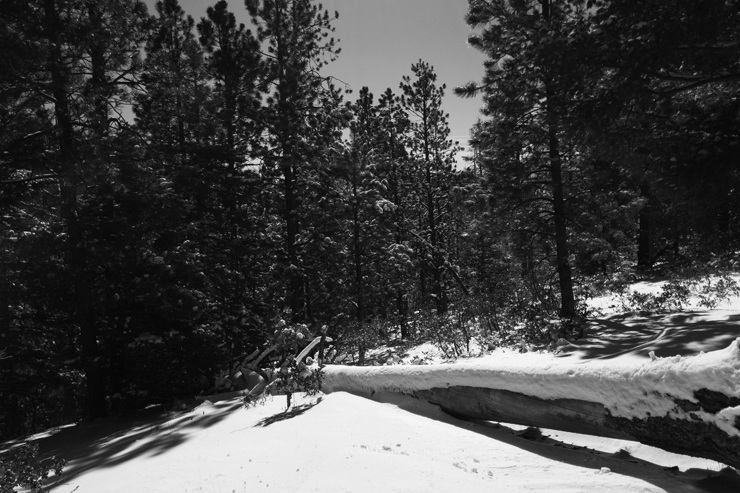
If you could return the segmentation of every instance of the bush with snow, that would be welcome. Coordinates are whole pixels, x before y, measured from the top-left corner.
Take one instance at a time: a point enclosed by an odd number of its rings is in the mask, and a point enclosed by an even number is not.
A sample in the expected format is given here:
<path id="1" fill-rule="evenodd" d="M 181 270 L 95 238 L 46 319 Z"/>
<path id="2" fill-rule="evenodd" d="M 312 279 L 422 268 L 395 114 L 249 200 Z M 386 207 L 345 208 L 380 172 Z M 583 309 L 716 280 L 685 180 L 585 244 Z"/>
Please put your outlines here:
<path id="1" fill-rule="evenodd" d="M 17 487 L 29 488 L 33 493 L 42 492 L 44 483 L 51 472 L 61 476 L 65 461 L 52 456 L 41 460 L 38 455 L 38 445 L 32 442 L 28 442 L 13 448 L 0 455 L 0 493 L 14 493 Z"/>
<path id="2" fill-rule="evenodd" d="M 740 296 L 740 286 L 735 278 L 726 273 L 706 274 L 693 277 L 676 277 L 662 284 L 658 292 L 644 292 L 633 290 L 620 297 L 620 310 L 627 312 L 635 312 L 644 311 L 658 313 L 664 313 L 680 311 L 693 303 L 699 307 L 712 310 L 722 303 L 734 297 Z"/>
<path id="3" fill-rule="evenodd" d="M 279 364 L 270 368 L 262 368 L 258 370 L 263 376 L 266 385 L 258 387 L 247 392 L 243 399 L 244 404 L 248 407 L 262 401 L 265 394 L 281 394 L 286 395 L 288 408 L 290 407 L 292 394 L 298 392 L 304 392 L 309 395 L 314 395 L 320 392 L 323 381 L 323 372 L 319 364 L 307 355 L 320 343 L 322 337 L 313 338 L 304 323 L 291 326 L 284 326 L 275 332 L 273 342 L 250 366 L 256 370 L 260 360 L 270 352 L 280 355 L 279 359 L 273 360 Z M 331 343 L 331 338 L 323 338 Z"/>

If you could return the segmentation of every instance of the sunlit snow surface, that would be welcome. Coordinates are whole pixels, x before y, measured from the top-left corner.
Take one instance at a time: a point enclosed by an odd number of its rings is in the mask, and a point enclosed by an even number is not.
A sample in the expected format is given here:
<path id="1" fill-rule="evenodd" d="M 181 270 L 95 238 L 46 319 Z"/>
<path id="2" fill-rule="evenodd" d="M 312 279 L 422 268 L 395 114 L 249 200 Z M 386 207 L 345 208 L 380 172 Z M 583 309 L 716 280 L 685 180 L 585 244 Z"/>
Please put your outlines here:
<path id="1" fill-rule="evenodd" d="M 444 492 L 668 492 L 672 493 L 714 491 L 696 486 L 708 473 L 666 469 L 671 467 L 720 469 L 717 463 L 667 453 L 632 442 L 553 432 L 550 438 L 527 439 L 518 427 L 473 425 L 450 418 L 433 405 L 397 394 L 381 396 L 385 404 L 341 392 L 319 397 L 299 398 L 295 410 L 284 413 L 284 397 L 269 398 L 264 405 L 246 410 L 240 408 L 237 400 L 206 403 L 167 421 L 139 426 L 128 431 L 74 444 L 74 434 L 66 435 L 66 449 L 76 457 L 58 486 L 51 490 L 56 493 L 179 492 Z M 106 434 L 92 425 L 78 431 L 77 437 Z"/>
<path id="2" fill-rule="evenodd" d="M 160 414 L 108 419 L 69 427 L 38 437 L 42 453 L 54 453 L 70 460 L 64 474 L 50 490 L 55 493 L 160 492 L 503 492 L 609 493 L 614 492 L 740 492 L 740 483 L 734 474 L 717 474 L 724 466 L 709 460 L 673 454 L 635 442 L 546 430 L 534 437 L 516 425 L 470 424 L 445 415 L 435 406 L 403 395 L 376 390 L 373 400 L 341 392 L 310 398 L 298 396 L 293 408 L 286 413 L 284 396 L 269 397 L 263 405 L 244 410 L 237 396 L 223 396 L 219 401 L 200 403 L 190 400 L 184 410 Z M 426 365 L 402 365 L 382 368 L 371 385 L 390 389 L 460 383 L 526 389 L 554 397 L 569 393 L 599 400 L 620 415 L 639 416 L 651 409 L 664 413 L 670 404 L 660 394 L 693 400 L 688 389 L 707 388 L 738 396 L 740 302 L 733 300 L 711 311 L 700 310 L 671 314 L 607 314 L 591 322 L 585 338 L 562 344 L 558 352 L 499 350 L 482 358 L 461 361 L 440 370 Z M 412 361 L 439 362 L 444 359 L 440 351 L 428 344 L 403 350 L 396 358 L 407 364 Z M 740 410 L 731 407 L 719 413 L 718 426 L 733 421 Z M 617 388 L 605 385 L 606 379 L 619 381 Z M 364 372 L 363 368 L 341 369 L 345 372 Z"/>

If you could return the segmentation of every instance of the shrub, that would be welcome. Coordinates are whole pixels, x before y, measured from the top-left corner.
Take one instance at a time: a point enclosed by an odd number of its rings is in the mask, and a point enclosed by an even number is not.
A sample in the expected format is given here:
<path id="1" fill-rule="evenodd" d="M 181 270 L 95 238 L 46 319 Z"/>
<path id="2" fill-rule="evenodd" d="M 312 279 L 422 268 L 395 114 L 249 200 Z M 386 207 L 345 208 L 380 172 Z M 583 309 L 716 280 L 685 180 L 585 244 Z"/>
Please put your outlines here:
<path id="1" fill-rule="evenodd" d="M 735 279 L 726 274 L 710 275 L 702 275 L 692 278 L 673 279 L 662 286 L 659 294 L 632 292 L 623 296 L 621 300 L 621 308 L 625 311 L 645 311 L 661 313 L 665 313 L 684 309 L 693 293 L 697 296 L 699 305 L 710 310 L 732 297 L 740 295 L 740 287 Z"/>
<path id="2" fill-rule="evenodd" d="M 0 456 L 0 493 L 14 493 L 15 487 L 23 487 L 30 488 L 33 493 L 44 492 L 43 485 L 52 470 L 57 475 L 61 475 L 65 461 L 52 456 L 45 459 L 38 459 L 38 445 L 32 442 L 28 442 L 11 449 Z"/>
<path id="3" fill-rule="evenodd" d="M 706 276 L 702 284 L 698 287 L 697 292 L 699 299 L 699 305 L 709 309 L 714 309 L 716 306 L 734 296 L 740 296 L 740 287 L 735 279 L 726 274 L 722 274 L 714 277 Z"/>
<path id="4" fill-rule="evenodd" d="M 622 297 L 621 302 L 621 307 L 623 311 L 633 311 L 664 312 L 678 311 L 682 310 L 689 300 L 691 293 L 691 287 L 689 281 L 677 279 L 673 279 L 661 287 L 661 291 L 657 294 L 647 293 L 642 293 L 634 291 Z"/>
<path id="5" fill-rule="evenodd" d="M 301 351 L 311 343 L 312 337 L 306 325 L 298 324 L 287 326 L 282 321 L 278 325 L 280 329 L 274 332 L 273 344 L 262 355 L 266 355 L 273 351 L 282 355 L 282 359 L 278 367 L 262 371 L 263 377 L 267 378 L 269 382 L 264 391 L 256 395 L 247 392 L 243 400 L 245 406 L 249 407 L 263 401 L 266 394 L 286 394 L 288 407 L 290 407 L 292 393 L 305 392 L 309 395 L 314 395 L 320 392 L 323 381 L 323 370 L 317 366 L 312 366 L 313 360 L 309 357 L 302 361 Z M 259 359 L 252 363 L 253 367 L 259 363 Z M 314 344 L 318 342 L 317 337 Z"/>
<path id="6" fill-rule="evenodd" d="M 440 315 L 432 312 L 422 311 L 414 313 L 413 324 L 416 328 L 417 336 L 430 341 L 441 350 L 446 359 L 454 359 L 470 352 L 471 335 L 468 325 L 469 321 L 463 311 L 451 306 L 448 312 Z"/>

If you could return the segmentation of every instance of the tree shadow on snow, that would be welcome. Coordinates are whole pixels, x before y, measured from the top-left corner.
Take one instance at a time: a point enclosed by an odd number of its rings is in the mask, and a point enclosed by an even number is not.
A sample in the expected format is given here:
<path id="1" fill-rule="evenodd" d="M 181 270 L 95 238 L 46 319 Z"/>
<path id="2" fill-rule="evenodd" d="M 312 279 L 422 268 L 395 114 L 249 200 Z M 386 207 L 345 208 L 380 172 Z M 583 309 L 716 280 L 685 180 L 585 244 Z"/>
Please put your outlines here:
<path id="1" fill-rule="evenodd" d="M 733 313 L 725 315 L 712 314 L 713 320 L 709 319 L 710 312 L 684 312 L 675 314 L 659 315 L 621 315 L 592 321 L 587 338 L 565 347 L 558 356 L 562 358 L 577 356 L 584 360 L 603 359 L 611 359 L 626 355 L 636 356 L 647 359 L 651 350 L 659 357 L 668 357 L 678 355 L 687 356 L 726 348 L 733 341 L 740 336 L 740 314 Z"/>
<path id="2" fill-rule="evenodd" d="M 69 482 L 89 470 L 110 467 L 144 456 L 156 456 L 187 442 L 191 431 L 209 427 L 222 420 L 242 405 L 241 400 L 202 404 L 179 412 L 164 412 L 160 409 L 144 411 L 134 416 L 105 418 L 64 428 L 46 437 L 38 439 L 40 453 L 44 455 L 54 455 L 67 461 L 62 477 L 53 477 L 49 487 Z"/>
<path id="3" fill-rule="evenodd" d="M 520 430 L 503 424 L 479 420 L 464 421 L 447 414 L 437 406 L 415 398 L 389 392 L 375 393 L 370 399 L 393 404 L 407 412 L 442 422 L 521 449 L 548 459 L 579 467 L 591 469 L 596 473 L 606 466 L 613 473 L 636 478 L 656 486 L 670 492 L 676 491 L 677 484 L 685 483 L 687 492 L 692 486 L 705 493 L 737 493 L 740 489 L 740 475 L 728 468 L 720 472 L 696 469 L 680 472 L 677 467 L 666 467 L 641 459 L 633 457 L 625 451 L 610 453 L 567 443 L 554 438 L 559 433 L 555 430 L 548 430 L 546 434 L 535 428 Z"/>
<path id="4" fill-rule="evenodd" d="M 256 426 L 266 427 L 278 422 L 293 418 L 301 415 L 318 404 L 322 401 L 322 397 L 320 397 L 315 401 L 293 407 L 280 413 L 262 419 Z"/>

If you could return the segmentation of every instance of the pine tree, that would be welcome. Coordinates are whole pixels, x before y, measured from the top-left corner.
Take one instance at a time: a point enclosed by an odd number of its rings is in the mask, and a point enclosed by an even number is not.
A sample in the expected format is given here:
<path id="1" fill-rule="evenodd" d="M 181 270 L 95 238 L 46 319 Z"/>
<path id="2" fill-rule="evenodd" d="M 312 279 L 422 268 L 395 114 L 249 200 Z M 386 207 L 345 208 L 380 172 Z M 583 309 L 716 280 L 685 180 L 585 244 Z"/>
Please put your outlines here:
<path id="1" fill-rule="evenodd" d="M 395 206 L 392 212 L 393 224 L 393 242 L 387 247 L 389 268 L 386 276 L 388 285 L 393 288 L 394 303 L 402 338 L 406 339 L 410 336 L 408 319 L 409 315 L 409 292 L 411 288 L 411 278 L 413 250 L 410 245 L 409 235 L 406 230 L 409 219 L 406 217 L 411 204 L 409 195 L 412 189 L 413 178 L 405 144 L 410 123 L 409 118 L 401 103 L 401 99 L 389 87 L 381 96 L 377 104 L 377 113 L 379 120 L 377 140 L 378 158 L 379 164 L 377 173 L 384 183 L 384 197 Z"/>
<path id="2" fill-rule="evenodd" d="M 43 103 L 31 113 L 38 128 L 42 153 L 31 156 L 33 170 L 44 170 L 44 180 L 56 185 L 43 187 L 43 194 L 23 207 L 27 210 L 44 211 L 44 228 L 33 235 L 43 247 L 41 252 L 50 267 L 61 259 L 63 267 L 57 280 L 67 289 L 62 298 L 68 305 L 54 303 L 38 293 L 32 304 L 44 309 L 52 309 L 57 318 L 45 329 L 52 333 L 65 324 L 64 314 L 71 329 L 78 331 L 79 361 L 86 379 L 88 417 L 93 418 L 106 415 L 105 355 L 101 351 L 101 328 L 99 259 L 94 244 L 99 225 L 87 220 L 88 212 L 105 184 L 116 180 L 116 138 L 126 129 L 120 114 L 121 106 L 128 98 L 128 87 L 135 83 L 139 67 L 138 54 L 146 18 L 144 3 L 131 0 L 113 0 L 101 2 L 48 0 L 44 2 L 4 2 L 2 8 L 5 33 L 14 32 L 15 44 L 32 56 L 33 66 L 12 63 L 6 67 L 9 83 L 19 98 Z M 33 171 L 27 184 L 40 183 Z"/>
<path id="3" fill-rule="evenodd" d="M 220 0 L 214 6 L 207 9 L 207 18 L 201 19 L 197 26 L 200 41 L 206 52 L 206 69 L 209 76 L 215 83 L 215 89 L 212 98 L 216 100 L 218 107 L 216 111 L 220 123 L 217 144 L 223 147 L 225 159 L 232 173 L 237 172 L 237 163 L 241 164 L 247 159 L 255 137 L 260 131 L 258 120 L 258 111 L 261 101 L 260 84 L 264 69 L 259 50 L 259 45 L 252 33 L 242 24 L 237 25 L 235 15 L 228 11 L 228 3 L 224 0 Z"/>
<path id="4" fill-rule="evenodd" d="M 432 271 L 432 296 L 438 314 L 446 313 L 448 305 L 448 277 L 450 266 L 446 249 L 447 228 L 450 222 L 450 191 L 454 174 L 453 165 L 457 146 L 449 140 L 448 116 L 441 108 L 445 85 L 438 86 L 436 82 L 437 77 L 432 66 L 421 60 L 411 67 L 415 79 L 405 75 L 400 86 L 403 91 L 402 103 L 411 120 L 409 139 L 406 144 L 411 150 L 411 158 L 416 169 L 417 188 L 416 192 L 419 210 L 417 227 L 422 268 L 420 288 L 423 296 L 426 286 L 424 272 Z"/>
<path id="5" fill-rule="evenodd" d="M 202 49 L 195 38 L 193 18 L 185 14 L 177 0 L 161 0 L 156 3 L 156 14 L 152 28 L 152 33 L 147 42 L 143 79 L 143 91 L 139 94 L 134 108 L 137 126 L 147 139 L 150 151 L 157 152 L 165 159 L 165 167 L 183 172 L 198 152 L 198 147 L 205 144 L 209 134 L 206 130 L 206 122 L 203 118 L 208 91 Z"/>
<path id="6" fill-rule="evenodd" d="M 330 14 L 309 0 L 247 0 L 245 4 L 257 28 L 257 39 L 267 50 L 265 60 L 267 73 L 266 82 L 270 89 L 261 117 L 267 129 L 262 154 L 266 176 L 273 176 L 276 171 L 282 177 L 282 215 L 284 226 L 284 271 L 287 278 L 287 305 L 295 322 L 308 318 L 307 289 L 301 252 L 301 238 L 304 226 L 300 222 L 303 195 L 301 182 L 318 163 L 322 149 L 328 148 L 337 137 L 339 95 L 327 78 L 322 77 L 319 71 L 327 61 L 332 61 L 339 51 L 334 38 L 329 36 L 332 31 Z"/>
<path id="7" fill-rule="evenodd" d="M 206 11 L 207 17 L 201 19 L 197 26 L 200 42 L 205 52 L 205 68 L 212 87 L 207 103 L 212 132 L 208 145 L 210 159 L 202 163 L 206 169 L 204 178 L 210 183 L 210 211 L 199 243 L 206 245 L 208 258 L 214 263 L 212 280 L 217 287 L 219 309 L 222 313 L 220 324 L 239 348 L 264 330 L 264 318 L 269 318 L 273 310 L 265 303 L 262 287 L 274 261 L 274 251 L 263 242 L 264 232 L 274 218 L 261 213 L 262 205 L 260 199 L 262 185 L 256 170 L 264 127 L 260 114 L 266 74 L 259 43 L 253 33 L 242 24 L 237 24 L 234 14 L 230 12 L 226 1 L 220 0 Z"/>
<path id="8" fill-rule="evenodd" d="M 572 41 L 586 56 L 589 84 L 577 113 L 583 124 L 583 133 L 589 136 L 594 148 L 619 149 L 619 154 L 611 158 L 617 166 L 623 168 L 644 203 L 638 219 L 637 262 L 640 268 L 650 268 L 665 252 L 677 252 L 681 236 L 698 251 L 710 244 L 712 250 L 729 248 L 727 229 L 737 222 L 737 198 L 732 191 L 736 178 L 731 170 L 729 144 L 736 140 L 737 128 L 728 118 L 738 91 L 738 55 L 740 51 L 736 21 L 740 13 L 737 2 L 696 2 L 680 1 L 669 4 L 594 2 L 590 11 L 590 29 L 575 31 Z M 723 120 L 722 130 L 710 122 Z M 707 168 L 705 158 L 710 155 L 713 164 Z"/>
<path id="9" fill-rule="evenodd" d="M 495 147 L 499 159 L 491 163 L 495 166 L 508 166 L 510 201 L 520 190 L 529 190 L 522 203 L 538 203 L 547 207 L 533 210 L 535 217 L 528 219 L 526 228 L 516 227 L 523 232 L 530 226 L 538 237 L 550 237 L 554 240 L 556 268 L 560 294 L 560 315 L 567 319 L 576 316 L 576 309 L 571 268 L 566 199 L 568 170 L 576 161 L 566 159 L 574 155 L 568 147 L 568 126 L 566 120 L 571 99 L 581 90 L 579 57 L 567 43 L 569 31 L 583 28 L 582 21 L 586 13 L 584 4 L 544 0 L 533 3 L 500 1 L 488 2 L 471 0 L 466 20 L 472 26 L 482 26 L 482 34 L 469 37 L 471 44 L 487 54 L 486 73 L 481 84 L 470 84 L 456 92 L 462 96 L 484 92 L 486 105 L 484 112 L 493 119 L 483 124 L 493 126 L 495 137 L 489 144 Z M 515 201 L 510 205 L 518 210 Z M 498 175 L 498 168 L 491 173 Z"/>
<path id="10" fill-rule="evenodd" d="M 337 186 L 343 202 L 336 213 L 341 214 L 340 237 L 345 246 L 342 250 L 346 265 L 344 275 L 350 288 L 345 298 L 347 318 L 352 329 L 350 336 L 357 340 L 362 360 L 367 346 L 367 337 L 372 334 L 371 322 L 387 318 L 387 308 L 389 272 L 388 265 L 391 260 L 388 247 L 392 244 L 393 216 L 397 206 L 383 196 L 388 188 L 381 178 L 384 161 L 382 151 L 382 119 L 367 87 L 362 87 L 357 100 L 348 106 L 354 116 L 349 125 L 350 131 L 349 140 L 337 159 L 336 172 L 338 180 Z"/>

